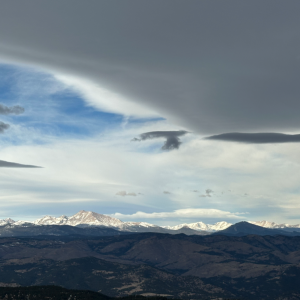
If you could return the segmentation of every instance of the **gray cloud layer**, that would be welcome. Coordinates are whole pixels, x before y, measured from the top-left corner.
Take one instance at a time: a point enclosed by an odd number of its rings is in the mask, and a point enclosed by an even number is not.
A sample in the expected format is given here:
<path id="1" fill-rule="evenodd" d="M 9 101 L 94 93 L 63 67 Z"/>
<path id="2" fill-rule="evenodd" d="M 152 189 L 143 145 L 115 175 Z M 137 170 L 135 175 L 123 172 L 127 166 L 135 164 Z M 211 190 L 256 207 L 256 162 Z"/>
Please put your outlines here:
<path id="1" fill-rule="evenodd" d="M 10 127 L 10 125 L 0 121 L 0 133 L 2 133 Z"/>
<path id="2" fill-rule="evenodd" d="M 6 115 L 13 114 L 18 115 L 24 113 L 25 109 L 22 107 L 18 105 L 10 107 L 8 107 L 4 105 L 0 104 L 0 114 L 2 115 Z"/>
<path id="3" fill-rule="evenodd" d="M 224 134 L 216 135 L 208 137 L 205 139 L 213 140 L 228 141 L 232 142 L 253 143 L 283 143 L 300 142 L 300 134 L 290 135 L 291 134 L 273 133 L 226 133 Z"/>
<path id="4" fill-rule="evenodd" d="M 26 0 L 28 1 L 2 1 L 0 9 L 0 56 L 16 61 L 36 64 L 53 70 L 76 74 L 94 80 L 105 87 L 156 110 L 176 124 L 207 135 L 236 131 L 253 132 L 282 132 L 299 128 L 300 94 L 299 77 L 300 55 L 300 20 L 299 15 L 300 1 L 262 0 L 243 1 L 237 0 L 194 1 L 190 0 L 163 0 L 92 1 L 88 3 L 76 0 L 52 1 Z"/>
<path id="5" fill-rule="evenodd" d="M 40 168 L 42 167 L 31 165 L 26 165 L 17 163 L 9 162 L 1 160 L 0 161 L 0 169 L 1 167 L 8 168 Z"/>
<path id="6" fill-rule="evenodd" d="M 147 132 L 140 135 L 139 138 L 135 138 L 131 141 L 141 141 L 150 139 L 161 138 L 165 138 L 166 140 L 164 144 L 161 149 L 164 150 L 169 150 L 178 149 L 180 146 L 181 142 L 179 138 L 179 137 L 184 135 L 188 133 L 189 132 L 181 130 L 179 131 L 159 131 Z"/>

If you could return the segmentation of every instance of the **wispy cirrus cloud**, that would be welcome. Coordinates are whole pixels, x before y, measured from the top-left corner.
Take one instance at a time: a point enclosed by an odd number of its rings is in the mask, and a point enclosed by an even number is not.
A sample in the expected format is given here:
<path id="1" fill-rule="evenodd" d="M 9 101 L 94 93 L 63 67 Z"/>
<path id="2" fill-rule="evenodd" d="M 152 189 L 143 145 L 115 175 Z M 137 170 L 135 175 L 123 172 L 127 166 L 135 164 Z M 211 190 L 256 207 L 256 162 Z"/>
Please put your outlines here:
<path id="1" fill-rule="evenodd" d="M 101 111 L 119 114 L 129 117 L 145 118 L 158 117 L 158 113 L 137 103 L 132 102 L 129 98 L 119 93 L 115 92 L 100 85 L 92 81 L 74 76 L 62 74 L 55 74 L 55 78 L 59 81 L 63 83 L 71 90 L 72 90 L 80 95 L 88 105 L 93 107 Z"/>

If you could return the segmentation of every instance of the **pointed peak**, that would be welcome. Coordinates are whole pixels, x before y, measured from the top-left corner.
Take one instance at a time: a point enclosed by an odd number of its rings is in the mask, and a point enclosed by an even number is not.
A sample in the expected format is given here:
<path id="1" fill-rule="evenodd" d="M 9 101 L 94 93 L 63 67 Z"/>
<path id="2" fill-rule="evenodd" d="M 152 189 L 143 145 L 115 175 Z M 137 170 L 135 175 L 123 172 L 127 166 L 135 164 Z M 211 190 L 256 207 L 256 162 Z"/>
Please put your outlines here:
<path id="1" fill-rule="evenodd" d="M 7 218 L 3 220 L 10 223 L 15 223 L 15 221 L 14 220 L 10 218 Z"/>

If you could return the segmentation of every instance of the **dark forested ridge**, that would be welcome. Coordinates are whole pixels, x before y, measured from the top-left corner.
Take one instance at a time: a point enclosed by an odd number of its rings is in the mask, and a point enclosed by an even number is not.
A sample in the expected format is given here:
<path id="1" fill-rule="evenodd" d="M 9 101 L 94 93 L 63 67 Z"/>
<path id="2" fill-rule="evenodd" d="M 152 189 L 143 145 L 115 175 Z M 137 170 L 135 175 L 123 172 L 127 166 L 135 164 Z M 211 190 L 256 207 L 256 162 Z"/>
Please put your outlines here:
<path id="1" fill-rule="evenodd" d="M 77 226 L 61 225 L 46 225 L 40 226 L 30 223 L 20 226 L 12 225 L 8 224 L 0 227 L 0 237 L 22 237 L 45 236 L 80 236 L 82 237 L 87 236 L 110 236 L 126 234 L 130 234 L 130 232 L 123 232 L 104 226 L 91 226 L 82 228 Z"/>
<path id="2" fill-rule="evenodd" d="M 96 292 L 85 290 L 77 290 L 67 289 L 57 286 L 34 286 L 30 287 L 0 287 L 0 299 L 6 300 L 71 300 L 116 300 L 114 299 L 123 300 L 166 300 L 166 297 L 156 296 L 147 297 L 138 295 L 122 297 L 118 298 L 109 297 L 103 294 Z"/>
<path id="3" fill-rule="evenodd" d="M 31 223 L 25 223 L 21 225 L 10 224 L 10 223 L 0 226 L 0 237 L 41 237 L 45 236 L 49 238 L 53 236 L 75 237 L 75 236 L 84 238 L 88 236 L 93 237 L 108 236 L 125 235 L 139 233 L 156 233 L 177 235 L 182 233 L 188 235 L 210 235 L 243 236 L 251 234 L 264 236 L 269 235 L 273 236 L 277 235 L 296 236 L 300 236 L 300 228 L 288 228 L 274 229 L 266 228 L 245 222 L 239 222 L 223 230 L 214 233 L 210 232 L 195 230 L 185 226 L 177 230 L 172 230 L 156 226 L 147 227 L 136 225 L 132 225 L 128 228 L 123 230 L 105 226 L 91 226 L 87 224 L 82 224 L 77 226 L 65 225 L 38 225 Z"/>
<path id="4" fill-rule="evenodd" d="M 11 285 L 29 286 L 50 285 L 58 285 L 71 289 L 82 289 L 100 292 L 111 297 L 122 297 L 128 295 L 157 295 L 181 299 L 213 299 L 217 298 L 266 299 L 300 299 L 300 237 L 276 236 L 262 236 L 252 235 L 240 237 L 220 236 L 198 236 L 174 235 L 151 233 L 89 238 L 68 237 L 13 238 L 0 238 L 0 286 Z"/>
<path id="5" fill-rule="evenodd" d="M 116 263 L 91 257 L 84 258 L 74 259 L 62 261 L 44 260 L 21 260 L 16 264 L 11 261 L 6 264 L 2 264 L 0 274 L 0 282 L 3 284 L 11 283 L 16 283 L 22 286 L 43 285 L 60 285 L 66 288 L 97 291 L 112 297 L 120 297 L 134 294 L 153 295 L 157 294 L 177 298 L 181 297 L 185 299 L 194 294 L 197 299 L 207 298 L 211 294 L 221 296 L 232 295 L 210 284 L 205 285 L 201 279 L 197 277 L 191 277 L 179 276 L 145 265 L 132 265 Z"/>
<path id="6" fill-rule="evenodd" d="M 150 232 L 170 234 L 178 234 L 183 233 L 189 235 L 206 235 L 210 233 L 204 231 L 200 231 L 189 228 L 183 228 L 176 230 L 169 230 L 158 226 L 152 227 L 130 226 L 129 229 L 124 231 L 109 227 L 105 226 L 98 226 L 80 225 L 76 226 L 66 225 L 38 225 L 31 223 L 26 223 L 21 225 L 8 224 L 0 226 L 0 237 L 30 237 L 49 236 L 47 237 L 56 236 L 73 236 L 82 237 L 91 236 L 89 237 L 98 236 L 109 236 L 124 235 L 133 234 L 139 232 Z"/>
<path id="7" fill-rule="evenodd" d="M 57 286 L 33 286 L 29 287 L 0 287 L 0 300 L 158 300 L 177 299 L 155 295 L 147 296 L 137 295 L 132 295 L 124 297 L 109 297 L 101 293 L 85 290 L 81 290 L 67 289 Z M 238 299 L 224 299 L 225 300 L 240 300 Z"/>
<path id="8" fill-rule="evenodd" d="M 113 299 L 103 294 L 91 291 L 79 290 L 73 290 L 67 289 L 57 286 L 34 286 L 30 287 L 0 287 L 0 299 L 7 300 L 47 300 L 45 299 L 52 300 L 89 300 L 108 300 Z"/>

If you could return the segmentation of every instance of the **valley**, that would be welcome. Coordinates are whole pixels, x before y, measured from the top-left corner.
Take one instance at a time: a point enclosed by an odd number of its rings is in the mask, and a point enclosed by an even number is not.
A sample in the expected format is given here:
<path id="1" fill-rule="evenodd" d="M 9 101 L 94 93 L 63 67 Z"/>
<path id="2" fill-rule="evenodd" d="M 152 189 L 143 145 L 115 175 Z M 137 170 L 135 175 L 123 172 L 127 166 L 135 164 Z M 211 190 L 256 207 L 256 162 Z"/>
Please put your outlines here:
<path id="1" fill-rule="evenodd" d="M 213 297 L 229 298 L 258 299 L 278 299 L 270 292 L 276 290 L 279 295 L 300 295 L 300 289 L 295 281 L 300 273 L 300 237 L 276 236 L 264 236 L 250 235 L 241 237 L 219 236 L 188 236 L 183 234 L 175 235 L 152 233 L 141 233 L 136 234 L 100 237 L 51 237 L 42 236 L 38 238 L 0 238 L 0 279 L 1 285 L 61 285 L 66 288 L 85 289 L 101 292 L 109 296 L 121 296 L 137 294 L 153 294 L 168 295 L 174 298 L 214 299 Z"/>

